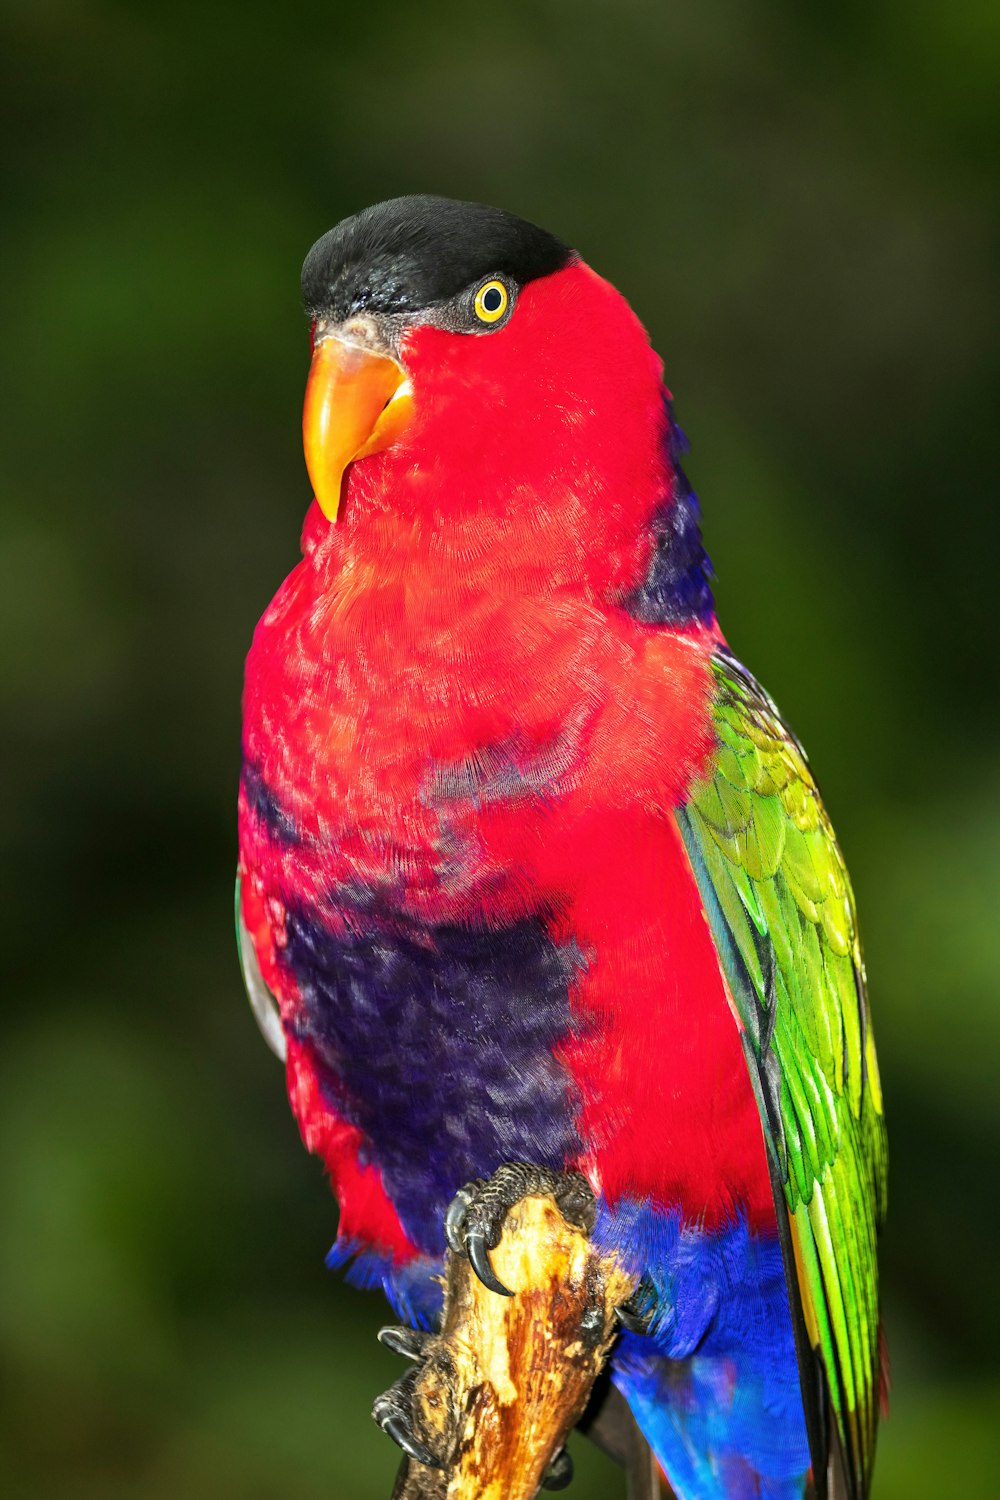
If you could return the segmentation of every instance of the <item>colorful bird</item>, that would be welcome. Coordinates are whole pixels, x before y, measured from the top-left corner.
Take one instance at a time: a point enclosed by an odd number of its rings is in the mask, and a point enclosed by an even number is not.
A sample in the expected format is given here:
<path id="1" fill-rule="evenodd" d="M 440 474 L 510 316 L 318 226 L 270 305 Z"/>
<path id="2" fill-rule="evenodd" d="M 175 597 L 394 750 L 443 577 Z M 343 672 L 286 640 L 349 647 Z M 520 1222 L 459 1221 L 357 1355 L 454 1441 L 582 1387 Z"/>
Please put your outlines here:
<path id="1" fill-rule="evenodd" d="M 446 1213 L 460 1189 L 510 1163 L 584 1174 L 597 1198 L 596 1237 L 641 1275 L 640 1290 L 613 1357 L 612 1376 L 681 1500 L 868 1494 L 882 1384 L 875 1240 L 884 1209 L 886 1157 L 882 1104 L 855 912 L 845 865 L 803 751 L 765 691 L 731 653 L 717 625 L 696 500 L 680 464 L 684 444 L 646 332 L 622 296 L 559 239 L 504 211 L 432 197 L 405 197 L 359 212 L 316 241 L 302 270 L 313 348 L 304 415 L 305 454 L 316 497 L 303 525 L 303 557 L 260 620 L 246 666 L 238 908 L 244 974 L 265 1034 L 286 1062 L 289 1096 L 306 1144 L 324 1160 L 341 1210 L 332 1259 L 358 1284 L 380 1287 L 408 1324 L 429 1328 L 438 1314 Z M 461 1238 L 488 1279 L 488 1239 Z"/>

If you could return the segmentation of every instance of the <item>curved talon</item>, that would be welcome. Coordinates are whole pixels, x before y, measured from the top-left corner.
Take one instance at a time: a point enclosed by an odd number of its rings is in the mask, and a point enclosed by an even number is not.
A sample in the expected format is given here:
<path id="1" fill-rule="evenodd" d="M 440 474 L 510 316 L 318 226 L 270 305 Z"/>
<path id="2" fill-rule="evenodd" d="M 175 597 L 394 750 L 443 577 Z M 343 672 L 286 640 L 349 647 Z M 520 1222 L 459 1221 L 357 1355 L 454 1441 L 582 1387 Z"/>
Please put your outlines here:
<path id="1" fill-rule="evenodd" d="M 645 1275 L 625 1302 L 614 1308 L 615 1316 L 624 1329 L 633 1334 L 641 1336 L 648 1335 L 654 1320 L 657 1298 L 655 1288 Z"/>
<path id="2" fill-rule="evenodd" d="M 557 1491 L 565 1488 L 571 1483 L 574 1472 L 574 1466 L 572 1458 L 568 1450 L 564 1447 L 552 1459 L 542 1478 L 541 1483 L 542 1488 L 549 1491 Z"/>
<path id="3" fill-rule="evenodd" d="M 473 1184 L 469 1184 L 458 1191 L 447 1209 L 444 1222 L 444 1227 L 447 1243 L 454 1254 L 465 1255 L 465 1247 L 462 1235 L 462 1230 L 465 1216 L 473 1199 Z"/>
<path id="4" fill-rule="evenodd" d="M 403 1451 L 411 1459 L 431 1468 L 443 1468 L 442 1461 L 414 1435 L 412 1428 L 412 1404 L 419 1372 L 414 1369 L 407 1372 L 375 1400 L 371 1413 L 376 1423 Z"/>
<path id="5" fill-rule="evenodd" d="M 616 1317 L 626 1331 L 639 1335 L 644 1335 L 648 1333 L 649 1325 L 649 1319 L 641 1316 L 628 1309 L 626 1304 L 614 1309 Z"/>
<path id="6" fill-rule="evenodd" d="M 423 1357 L 423 1352 L 430 1335 L 422 1331 L 403 1326 L 390 1325 L 380 1328 L 377 1334 L 378 1341 L 386 1348 L 394 1353 L 418 1362 Z"/>
<path id="7" fill-rule="evenodd" d="M 487 1247 L 485 1232 L 480 1228 L 474 1228 L 467 1233 L 465 1240 L 465 1250 L 472 1267 L 480 1281 L 491 1291 L 504 1296 L 512 1296 L 513 1292 L 501 1282 L 492 1268 Z"/>
<path id="8" fill-rule="evenodd" d="M 383 1420 L 376 1419 L 382 1429 L 400 1448 L 409 1458 L 431 1468 L 440 1469 L 444 1467 L 438 1458 L 412 1435 L 402 1418 L 391 1414 Z"/>

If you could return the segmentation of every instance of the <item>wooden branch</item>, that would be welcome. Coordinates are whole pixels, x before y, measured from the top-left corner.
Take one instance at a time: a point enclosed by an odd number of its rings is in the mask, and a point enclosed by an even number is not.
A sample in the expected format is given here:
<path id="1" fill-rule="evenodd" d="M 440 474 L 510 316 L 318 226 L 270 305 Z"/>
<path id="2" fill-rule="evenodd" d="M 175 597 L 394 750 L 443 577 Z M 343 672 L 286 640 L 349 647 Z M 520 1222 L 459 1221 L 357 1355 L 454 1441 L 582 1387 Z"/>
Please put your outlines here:
<path id="1" fill-rule="evenodd" d="M 598 1256 L 584 1231 L 566 1222 L 552 1198 L 523 1198 L 507 1215 L 501 1242 L 490 1256 L 497 1275 L 515 1295 L 505 1298 L 484 1287 L 463 1257 L 449 1257 L 442 1333 L 427 1344 L 412 1403 L 414 1436 L 449 1464 L 443 1471 L 405 1460 L 392 1500 L 532 1500 L 546 1469 L 581 1413 L 617 1330 L 612 1310 L 629 1298 L 636 1285 L 613 1258 Z"/>

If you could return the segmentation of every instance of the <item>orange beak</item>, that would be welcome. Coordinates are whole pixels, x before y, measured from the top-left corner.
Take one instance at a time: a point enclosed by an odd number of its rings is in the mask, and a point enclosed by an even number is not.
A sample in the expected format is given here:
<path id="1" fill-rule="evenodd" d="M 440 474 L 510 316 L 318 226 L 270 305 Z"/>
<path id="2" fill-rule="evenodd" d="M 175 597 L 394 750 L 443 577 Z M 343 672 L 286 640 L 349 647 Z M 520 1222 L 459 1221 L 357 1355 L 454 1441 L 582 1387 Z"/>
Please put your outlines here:
<path id="1" fill-rule="evenodd" d="M 333 522 L 338 514 L 344 472 L 350 463 L 388 447 L 407 426 L 412 410 L 412 394 L 404 371 L 392 358 L 366 350 L 327 334 L 315 342 L 303 411 L 303 436 L 306 464 L 316 499 L 326 517 Z"/>

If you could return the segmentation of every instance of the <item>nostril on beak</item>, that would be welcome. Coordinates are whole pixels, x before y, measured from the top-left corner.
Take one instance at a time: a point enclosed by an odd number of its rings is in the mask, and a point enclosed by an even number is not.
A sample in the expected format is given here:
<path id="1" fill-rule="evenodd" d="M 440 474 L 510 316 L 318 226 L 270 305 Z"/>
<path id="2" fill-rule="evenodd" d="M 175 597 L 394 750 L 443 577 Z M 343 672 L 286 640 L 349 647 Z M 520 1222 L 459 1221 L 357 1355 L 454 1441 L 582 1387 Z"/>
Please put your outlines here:
<path id="1" fill-rule="evenodd" d="M 342 337 L 363 347 L 368 347 L 379 343 L 378 332 L 374 319 L 364 315 L 358 315 L 349 319 L 341 326 L 340 333 Z"/>

